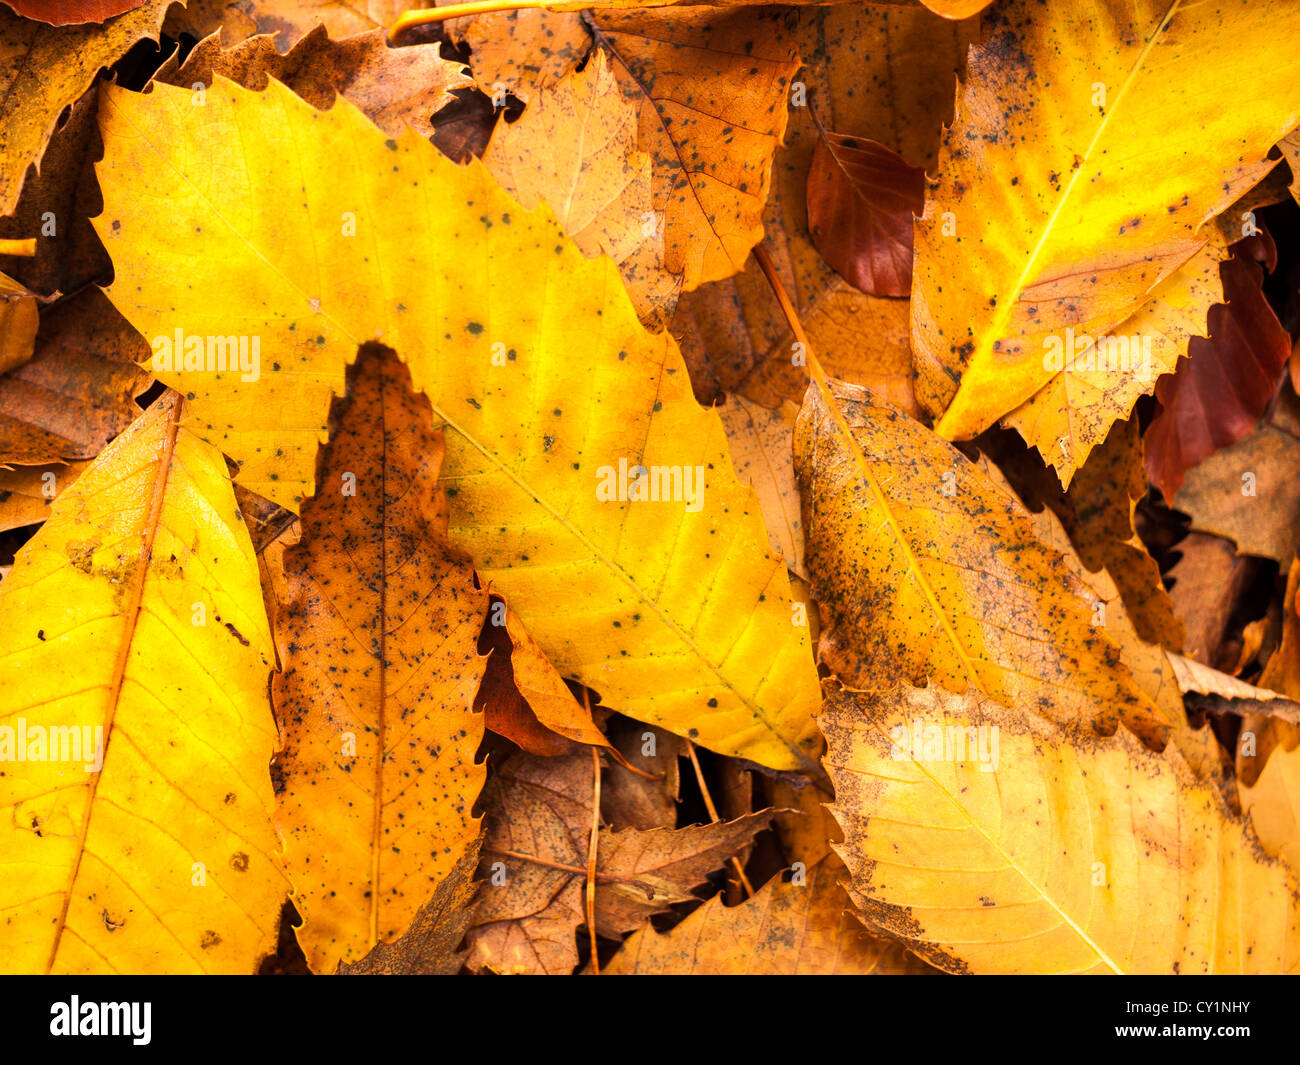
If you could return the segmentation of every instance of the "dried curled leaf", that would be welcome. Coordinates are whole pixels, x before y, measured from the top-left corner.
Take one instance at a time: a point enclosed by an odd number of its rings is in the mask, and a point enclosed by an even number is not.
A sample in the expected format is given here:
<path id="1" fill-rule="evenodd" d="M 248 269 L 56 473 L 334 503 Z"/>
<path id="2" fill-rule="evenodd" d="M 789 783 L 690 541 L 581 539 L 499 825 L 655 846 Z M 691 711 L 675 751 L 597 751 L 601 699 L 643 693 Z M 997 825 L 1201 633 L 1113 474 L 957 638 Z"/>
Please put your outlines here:
<path id="1" fill-rule="evenodd" d="M 801 875 L 799 883 L 772 880 L 751 899 L 735 907 L 725 908 L 720 897 L 711 898 L 668 932 L 660 935 L 649 925 L 634 933 L 601 972 L 608 975 L 919 975 L 936 971 L 898 946 L 866 934 L 847 909 L 848 900 L 839 882 L 845 871 L 839 859 L 829 856 Z"/>
<path id="2" fill-rule="evenodd" d="M 0 669 L 4 716 L 0 731 L 0 803 L 8 812 L 0 824 L 0 963 L 8 973 L 248 973 L 272 946 L 286 885 L 278 864 L 268 763 L 278 740 L 267 697 L 267 679 L 274 656 L 251 543 L 234 501 L 224 461 L 216 450 L 179 426 L 180 398 L 163 398 L 103 452 L 53 506 L 50 519 L 16 558 L 13 571 L 0 585 L 0 629 L 8 639 Z"/>

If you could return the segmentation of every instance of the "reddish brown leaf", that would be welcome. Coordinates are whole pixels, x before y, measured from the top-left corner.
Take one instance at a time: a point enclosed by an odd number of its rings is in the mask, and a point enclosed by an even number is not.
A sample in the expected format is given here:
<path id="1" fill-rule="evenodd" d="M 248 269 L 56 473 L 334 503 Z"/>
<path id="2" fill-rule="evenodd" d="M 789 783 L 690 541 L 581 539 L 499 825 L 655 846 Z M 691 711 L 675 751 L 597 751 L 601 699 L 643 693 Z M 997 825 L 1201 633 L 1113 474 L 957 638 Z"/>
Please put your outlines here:
<path id="1" fill-rule="evenodd" d="M 1168 500 L 1173 500 L 1188 470 L 1215 452 L 1236 442 L 1252 431 L 1277 392 L 1292 345 L 1261 289 L 1264 274 L 1276 266 L 1276 248 L 1266 231 L 1234 243 L 1231 257 L 1219 266 L 1226 303 L 1213 305 L 1208 315 L 1208 338 L 1193 338 L 1188 344 L 1188 357 L 1174 374 L 1161 378 L 1154 391 L 1160 408 L 1144 436 L 1148 477 Z"/>
<path id="2" fill-rule="evenodd" d="M 807 187 L 808 222 L 815 246 L 838 273 L 862 292 L 875 296 L 906 297 L 910 294 L 913 252 L 913 216 L 921 214 L 924 204 L 925 171 L 908 165 L 901 156 L 876 141 L 823 130 L 814 151 Z"/>
<path id="3" fill-rule="evenodd" d="M 8 7 L 21 16 L 56 26 L 91 23 L 102 23 L 108 19 L 142 6 L 145 0 L 0 0 Z"/>

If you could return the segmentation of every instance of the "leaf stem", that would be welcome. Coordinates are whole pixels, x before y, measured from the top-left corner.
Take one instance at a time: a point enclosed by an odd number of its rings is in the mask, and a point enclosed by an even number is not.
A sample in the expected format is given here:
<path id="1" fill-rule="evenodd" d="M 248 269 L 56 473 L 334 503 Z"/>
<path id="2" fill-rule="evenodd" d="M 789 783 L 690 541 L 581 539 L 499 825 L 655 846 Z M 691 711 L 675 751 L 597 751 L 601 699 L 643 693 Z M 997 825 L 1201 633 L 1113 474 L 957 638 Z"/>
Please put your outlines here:
<path id="1" fill-rule="evenodd" d="M 580 10 L 591 5 L 589 0 L 498 0 L 477 0 L 473 1 L 434 8 L 411 10 L 405 12 L 396 19 L 389 28 L 387 35 L 390 44 L 408 30 L 417 26 L 435 24 L 455 18 L 515 10 L 548 10 L 553 11 Z"/>
<path id="2" fill-rule="evenodd" d="M 713 822 L 721 821 L 707 785 L 692 741 L 688 737 L 685 742 L 687 752 L 695 773 L 707 810 Z M 754 893 L 752 886 L 745 873 L 739 858 L 733 855 L 731 861 L 733 867 L 746 894 L 746 898 L 752 897 Z"/>

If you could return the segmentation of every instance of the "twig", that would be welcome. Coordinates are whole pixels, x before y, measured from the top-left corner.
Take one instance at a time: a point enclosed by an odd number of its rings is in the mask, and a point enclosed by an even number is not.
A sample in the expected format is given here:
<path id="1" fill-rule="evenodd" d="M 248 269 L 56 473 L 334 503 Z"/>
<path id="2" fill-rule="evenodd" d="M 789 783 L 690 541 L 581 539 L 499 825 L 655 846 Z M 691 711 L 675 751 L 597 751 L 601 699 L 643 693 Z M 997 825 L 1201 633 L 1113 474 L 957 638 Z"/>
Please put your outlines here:
<path id="1" fill-rule="evenodd" d="M 721 820 L 712 799 L 696 754 L 694 745 L 690 739 L 685 739 L 686 749 L 694 770 L 707 810 L 712 821 L 717 822 Z M 730 860 L 748 899 L 755 893 L 749 881 L 738 858 L 733 856 Z"/>
<path id="2" fill-rule="evenodd" d="M 591 750 L 593 763 L 593 782 L 592 825 L 587 859 L 586 906 L 586 915 L 590 939 L 591 955 L 591 971 L 593 975 L 600 975 L 595 920 L 595 895 L 597 879 L 596 865 L 599 834 L 600 810 L 601 770 L 599 752 L 594 746 Z"/>

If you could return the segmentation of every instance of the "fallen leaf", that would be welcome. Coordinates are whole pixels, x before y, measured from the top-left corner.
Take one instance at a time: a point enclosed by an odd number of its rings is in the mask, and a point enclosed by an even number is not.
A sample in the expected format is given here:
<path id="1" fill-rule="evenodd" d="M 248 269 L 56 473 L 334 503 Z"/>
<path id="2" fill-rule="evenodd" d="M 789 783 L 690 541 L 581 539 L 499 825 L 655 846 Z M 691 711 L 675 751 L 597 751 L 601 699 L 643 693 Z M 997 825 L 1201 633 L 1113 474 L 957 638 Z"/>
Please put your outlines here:
<path id="1" fill-rule="evenodd" d="M 346 101 L 316 112 L 273 79 L 261 95 L 217 79 L 199 125 L 188 92 L 160 84 L 145 96 L 108 87 L 101 110 L 106 156 L 99 169 L 107 208 L 97 223 L 117 270 L 110 298 L 161 354 L 174 336 L 255 336 L 266 358 L 248 373 L 171 371 L 153 359 L 155 374 L 192 394 L 195 427 L 239 463 L 244 485 L 291 509 L 307 493 L 329 396 L 343 390 L 343 370 L 360 344 L 378 335 L 404 359 L 446 433 L 452 542 L 511 604 L 560 673 L 597 691 L 606 705 L 696 739 L 707 747 L 779 768 L 812 767 L 817 682 L 804 628 L 792 624 L 786 569 L 769 551 L 753 494 L 735 480 L 719 416 L 697 408 L 672 338 L 643 330 L 610 262 L 582 257 L 545 209 L 527 213 L 499 190 L 478 162 L 459 168 L 411 131 L 389 140 Z M 659 471 L 661 501 L 641 500 L 647 483 L 631 470 Z M 261 310 L 214 298 L 214 293 L 260 293 Z M 237 142 L 239 177 L 210 163 Z M 575 615 L 565 600 L 577 590 L 592 609 Z M 338 225 L 351 212 L 365 240 Z M 194 235 L 181 245 L 165 236 L 178 230 Z M 169 214 L 155 210 L 158 195 L 168 197 Z M 382 247 L 383 265 L 365 260 Z M 508 283 L 528 270 L 529 285 Z"/>
<path id="2" fill-rule="evenodd" d="M 1288 383 L 1280 392 L 1271 414 L 1241 440 L 1214 453 L 1187 472 L 1172 506 L 1192 516 L 1192 529 L 1233 540 L 1239 552 L 1273 559 L 1281 565 L 1288 565 L 1300 544 L 1300 403 Z"/>
<path id="3" fill-rule="evenodd" d="M 0 273 L 0 375 L 28 362 L 33 352 L 39 320 L 37 296 L 5 274 Z"/>
<path id="4" fill-rule="evenodd" d="M 169 396 L 115 440 L 54 504 L 50 519 L 17 555 L 13 571 L 0 585 L 0 629 L 10 637 L 0 668 L 7 723 L 0 729 L 0 750 L 9 767 L 0 779 L 0 802 L 11 811 L 1 831 L 0 907 L 6 912 L 0 957 L 9 973 L 247 973 L 273 944 L 285 883 L 278 865 L 268 764 L 277 740 L 266 689 L 273 655 L 251 544 L 236 509 L 224 461 L 216 450 L 179 426 L 179 397 Z M 26 761 L 14 758 L 25 742 Z"/>
<path id="5" fill-rule="evenodd" d="M 89 23 L 102 23 L 109 19 L 142 6 L 145 0 L 0 0 L 10 9 L 21 16 L 55 26 Z"/>
<path id="6" fill-rule="evenodd" d="M 185 31 L 200 40 L 221 29 L 226 40 L 233 45 L 255 35 L 274 34 L 278 49 L 284 54 L 317 26 L 323 26 L 330 37 L 335 39 L 386 28 L 402 13 L 412 6 L 411 0 L 188 0 L 184 10 L 177 9 L 169 13 L 165 30 L 174 37 Z"/>
<path id="7" fill-rule="evenodd" d="M 108 440 L 120 432 L 141 413 L 134 399 L 147 389 L 151 378 L 137 367 L 134 360 L 147 358 L 148 347 L 98 289 L 91 289 L 45 311 L 37 336 L 35 355 L 29 362 L 0 378 L 0 463 L 35 465 L 56 461 L 94 458 Z"/>
<path id="8" fill-rule="evenodd" d="M 472 878 L 478 863 L 479 843 L 477 839 L 439 884 L 428 901 L 420 908 L 407 931 L 394 944 L 378 943 L 365 958 L 353 964 L 340 964 L 338 975 L 454 975 L 462 969 L 467 952 L 459 950 L 469 924 L 476 887 Z"/>
<path id="9" fill-rule="evenodd" d="M 1271 272 L 1276 267 L 1276 251 L 1271 236 L 1263 232 L 1232 245 L 1233 257 L 1219 265 L 1225 303 L 1217 303 L 1209 309 L 1208 338 L 1194 337 L 1188 345 L 1188 359 L 1173 375 L 1161 379 L 1155 393 L 1161 406 L 1144 435 L 1148 475 L 1169 501 L 1174 499 L 1188 471 L 1217 451 L 1249 435 L 1277 394 L 1291 351 L 1291 341 L 1261 291 L 1265 267 Z"/>
<path id="10" fill-rule="evenodd" d="M 544 201 L 555 213 L 557 220 L 586 256 L 606 254 L 617 264 L 639 316 L 648 324 L 664 319 L 676 301 L 681 280 L 664 270 L 664 228 L 652 205 L 651 157 L 637 147 L 638 111 L 624 96 L 604 51 L 598 51 L 581 71 L 572 71 L 556 84 L 542 84 L 518 121 L 498 123 L 482 160 L 506 190 L 528 209 Z"/>
<path id="11" fill-rule="evenodd" d="M 905 687 L 877 695 L 843 692 L 828 698 L 819 721 L 830 745 L 825 762 L 836 789 L 835 812 L 846 838 L 837 849 L 851 872 L 849 891 L 867 927 L 898 938 L 926 960 L 947 971 L 979 974 L 1276 972 L 1300 969 L 1300 915 L 1295 875 L 1259 852 L 1257 841 L 1211 785 L 1197 782 L 1173 747 L 1156 756 L 1123 730 L 1108 738 L 1044 714 L 1005 707 L 977 695 Z"/>
<path id="12" fill-rule="evenodd" d="M 179 67 L 174 56 L 156 73 L 156 80 L 191 89 L 196 85 L 211 86 L 216 74 L 251 89 L 264 90 L 270 77 L 277 79 L 319 110 L 329 110 L 338 94 L 347 97 L 384 131 L 395 137 L 408 124 L 424 137 L 432 136 L 431 116 L 453 101 L 452 92 L 473 85 L 463 65 L 442 58 L 438 44 L 419 44 L 399 49 L 388 47 L 383 31 L 378 29 L 335 40 L 329 37 L 323 25 L 317 25 L 283 55 L 276 50 L 276 35 L 256 35 L 223 50 L 219 31 L 200 41 Z"/>
<path id="13" fill-rule="evenodd" d="M 724 907 L 719 897 L 712 898 L 663 935 L 647 925 L 633 934 L 602 970 L 603 975 L 929 975 L 936 971 L 897 945 L 867 935 L 847 910 L 848 899 L 838 882 L 845 868 L 833 854 L 808 871 L 804 884 L 772 880 L 751 899 L 734 907 Z"/>
<path id="14" fill-rule="evenodd" d="M 568 973 L 579 964 L 574 932 L 585 920 L 582 901 L 592 816 L 592 761 L 586 751 L 563 758 L 537 759 L 518 754 L 498 770 L 486 791 L 487 829 L 479 875 L 484 882 L 469 937 L 471 969 L 506 973 Z M 597 849 L 596 931 L 611 939 L 639 927 L 652 915 L 693 897 L 689 894 L 768 822 L 769 815 L 761 812 L 729 822 L 675 829 L 601 831 Z"/>
<path id="15" fill-rule="evenodd" d="M 903 158 L 878 142 L 827 131 L 818 140 L 807 182 L 807 204 L 809 227 L 814 244 L 835 270 L 858 290 L 875 296 L 906 297 L 911 291 L 913 247 L 912 242 L 913 217 L 920 214 L 924 205 L 925 175 L 923 168 L 909 166 Z"/>
<path id="16" fill-rule="evenodd" d="M 834 618 L 834 627 L 822 636 L 820 656 L 848 685 L 874 689 L 927 679 L 958 693 L 972 688 L 1008 705 L 1033 707 L 1064 720 L 1089 720 L 1106 732 L 1120 719 L 1148 742 L 1161 747 L 1168 723 L 1122 661 L 1122 651 L 1106 632 L 1095 594 L 1066 566 L 1060 552 L 1041 542 L 1023 506 L 956 450 L 902 412 L 878 402 L 860 388 L 832 382 L 835 410 L 831 410 L 816 387 L 810 386 L 795 436 L 795 462 L 803 494 L 808 567 L 816 594 Z"/>
<path id="17" fill-rule="evenodd" d="M 755 490 L 773 551 L 779 552 L 792 572 L 806 578 L 803 563 L 804 546 L 798 487 L 793 468 L 793 432 L 798 413 L 798 407 L 786 401 L 778 410 L 769 410 L 740 396 L 732 396 L 719 410 L 724 423 L 738 478 Z"/>
<path id="18" fill-rule="evenodd" d="M 86 462 L 67 464 L 51 464 L 40 466 L 24 466 L 13 469 L 0 468 L 0 532 L 45 521 L 49 515 L 51 504 L 63 490 L 71 486 L 84 470 Z"/>
<path id="19" fill-rule="evenodd" d="M 989 38 L 973 51 L 923 216 L 917 223 L 912 332 L 922 403 L 941 417 L 936 430 L 947 439 L 970 438 L 1035 394 L 1051 377 L 1044 345 L 1067 335 L 1106 336 L 1152 297 L 1152 291 L 1205 243 L 1198 227 L 1228 206 L 1275 165 L 1265 157 L 1271 145 L 1300 121 L 1300 107 L 1288 98 L 1291 60 L 1285 28 L 1298 13 L 1284 4 L 1256 3 L 1234 17 L 1230 39 L 1219 34 L 1219 13 L 1205 7 L 1172 9 L 1163 2 L 1040 5 L 1016 0 L 989 16 Z M 1200 90 L 1206 82 L 1230 81 L 1242 61 L 1263 72 L 1229 109 Z M 1076 92 L 1044 92 L 1047 85 L 1076 84 Z M 1195 139 L 1177 135 L 1186 128 L 1198 129 Z"/>
<path id="20" fill-rule="evenodd" d="M 163 17 L 172 0 L 147 0 L 139 8 L 104 25 L 56 28 L 0 10 L 0 217 L 13 214 L 30 165 L 38 161 L 55 128 L 61 111 L 84 94 L 100 69 L 115 62 L 137 42 L 146 38 L 157 38 Z"/>
<path id="21" fill-rule="evenodd" d="M 408 372 L 394 356 L 376 347 L 364 350 L 349 372 L 349 396 L 335 408 L 335 427 L 318 467 L 317 494 L 301 507 L 302 541 L 283 556 L 289 598 L 276 623 L 284 672 L 275 675 L 272 689 L 283 740 L 276 819 L 285 840 L 284 862 L 302 924 L 295 932 L 312 971 L 328 973 L 364 958 L 376 945 L 395 942 L 480 833 L 479 819 L 471 813 L 487 772 L 475 759 L 484 723 L 472 706 L 483 668 L 476 645 L 488 602 L 470 567 L 446 547 L 446 498 L 438 482 L 443 442 L 430 426 L 428 401 L 411 391 Z"/>

